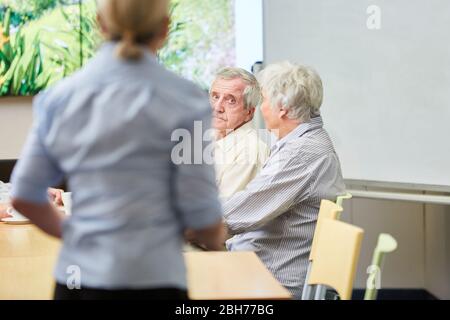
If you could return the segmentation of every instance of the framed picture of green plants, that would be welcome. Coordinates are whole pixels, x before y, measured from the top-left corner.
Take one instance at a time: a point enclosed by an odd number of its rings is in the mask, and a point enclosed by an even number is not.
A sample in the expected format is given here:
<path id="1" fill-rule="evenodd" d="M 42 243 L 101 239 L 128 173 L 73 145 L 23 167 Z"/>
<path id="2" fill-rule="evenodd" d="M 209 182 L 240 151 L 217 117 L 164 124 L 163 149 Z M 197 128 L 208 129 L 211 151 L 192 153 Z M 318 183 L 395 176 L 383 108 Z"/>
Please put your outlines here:
<path id="1" fill-rule="evenodd" d="M 96 0 L 0 0 L 0 96 L 25 96 L 34 95 L 81 68 L 95 53 L 102 40 L 96 17 Z M 169 38 L 165 46 L 158 54 L 159 61 L 178 74 L 195 82 L 206 89 L 212 80 L 215 71 L 221 67 L 235 65 L 234 12 L 234 0 L 171 0 L 171 26 Z"/>
<path id="2" fill-rule="evenodd" d="M 95 12 L 95 1 L 47 0 L 0 0 L 0 96 L 20 96 L 33 95 L 74 72 L 82 66 L 86 57 L 93 54 L 100 38 L 94 15 L 84 14 L 90 11 Z"/>

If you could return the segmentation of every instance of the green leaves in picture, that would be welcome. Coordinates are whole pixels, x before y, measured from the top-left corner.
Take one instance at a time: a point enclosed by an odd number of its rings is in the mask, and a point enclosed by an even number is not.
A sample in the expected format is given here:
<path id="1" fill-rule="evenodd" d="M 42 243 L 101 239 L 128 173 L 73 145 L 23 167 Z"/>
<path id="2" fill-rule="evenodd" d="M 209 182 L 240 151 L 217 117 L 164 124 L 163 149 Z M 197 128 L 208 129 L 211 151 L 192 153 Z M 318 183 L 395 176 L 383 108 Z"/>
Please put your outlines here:
<path id="1" fill-rule="evenodd" d="M 0 6 L 0 96 L 19 95 L 34 95 L 63 78 L 70 75 L 83 66 L 84 58 L 93 56 L 101 39 L 96 20 L 96 11 L 95 0 L 78 2 L 54 0 L 35 1 L 31 1 L 36 10 L 30 11 L 33 7 L 21 6 L 25 2 L 17 1 L 8 2 L 10 6 Z M 89 14 L 81 15 L 81 11 Z"/>
<path id="2" fill-rule="evenodd" d="M 84 2 L 83 4 L 81 17 L 80 22 L 81 39 L 83 62 L 84 63 L 92 57 L 94 56 L 103 38 L 99 27 L 97 21 L 97 16 L 96 1 L 91 1 L 89 2 Z"/>
<path id="3" fill-rule="evenodd" d="M 26 95 L 35 94 L 45 88 L 51 76 L 43 71 L 43 67 L 40 43 L 37 36 L 29 46 L 26 46 L 24 37 L 19 30 L 16 34 L 14 44 L 10 40 L 10 25 L 9 21 L 11 14 L 10 10 L 7 10 L 3 24 L 1 28 L 0 45 L 0 95 Z"/>
<path id="4" fill-rule="evenodd" d="M 69 76 L 84 65 L 96 52 L 102 40 L 102 36 L 96 19 L 97 7 L 96 0 L 0 0 L 0 96 L 17 95 L 33 95 L 65 77 Z M 158 54 L 159 61 L 177 74 L 191 80 L 206 89 L 214 78 L 214 73 L 222 67 L 235 64 L 234 0 L 171 0 L 171 21 L 169 38 Z"/>
<path id="5" fill-rule="evenodd" d="M 190 49 L 183 40 L 183 32 L 186 21 L 176 21 L 172 20 L 169 31 L 169 36 L 165 47 L 161 49 L 158 53 L 158 57 L 159 61 L 169 68 L 176 72 L 179 72 L 179 68 L 185 58 L 191 51 Z M 177 2 L 171 2 L 170 15 L 172 18 L 175 12 L 180 4 Z"/>
<path id="6" fill-rule="evenodd" d="M 192 80 L 206 90 L 214 77 L 215 72 L 222 67 L 235 65 L 234 14 L 234 0 L 216 0 L 212 1 L 196 0 L 171 0 L 171 23 L 169 37 L 164 47 L 158 53 L 159 61 L 171 70 L 188 79 Z"/>

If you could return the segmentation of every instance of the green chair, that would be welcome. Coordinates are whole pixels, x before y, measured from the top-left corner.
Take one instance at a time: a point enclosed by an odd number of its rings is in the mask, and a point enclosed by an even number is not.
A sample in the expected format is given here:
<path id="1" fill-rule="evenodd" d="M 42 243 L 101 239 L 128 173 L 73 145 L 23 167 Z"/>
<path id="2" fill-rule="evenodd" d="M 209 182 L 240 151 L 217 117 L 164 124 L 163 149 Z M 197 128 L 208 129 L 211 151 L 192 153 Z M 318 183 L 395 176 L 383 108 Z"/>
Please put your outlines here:
<path id="1" fill-rule="evenodd" d="M 341 207 L 343 207 L 343 204 L 344 200 L 350 200 L 352 198 L 352 194 L 348 193 L 345 194 L 337 197 L 336 204 Z M 338 220 L 340 220 L 340 214 L 338 217 Z"/>
<path id="2" fill-rule="evenodd" d="M 391 235 L 387 234 L 380 234 L 373 254 L 372 263 L 368 270 L 370 274 L 367 281 L 367 287 L 365 293 L 364 300 L 376 300 L 377 296 L 377 288 L 380 284 L 380 277 L 385 255 L 396 250 L 397 248 L 397 242 Z"/>

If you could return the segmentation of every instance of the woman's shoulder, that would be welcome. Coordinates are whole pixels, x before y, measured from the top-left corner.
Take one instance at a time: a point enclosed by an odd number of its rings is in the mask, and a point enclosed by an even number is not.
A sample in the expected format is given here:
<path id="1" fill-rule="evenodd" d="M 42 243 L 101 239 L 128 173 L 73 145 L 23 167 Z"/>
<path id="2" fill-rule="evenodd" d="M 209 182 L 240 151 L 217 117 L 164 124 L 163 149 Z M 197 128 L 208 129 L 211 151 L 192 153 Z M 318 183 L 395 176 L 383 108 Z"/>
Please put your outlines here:
<path id="1" fill-rule="evenodd" d="M 162 70 L 157 82 L 155 82 L 155 93 L 170 104 L 172 111 L 177 111 L 178 109 L 184 113 L 187 111 L 193 113 L 199 112 L 200 113 L 204 113 L 206 109 L 210 109 L 209 105 L 208 94 L 194 83 L 179 76 L 171 71 L 168 70 L 161 66 Z"/>
<path id="2" fill-rule="evenodd" d="M 207 97 L 207 93 L 203 90 L 197 85 L 193 82 L 184 78 L 169 70 L 165 67 L 159 64 L 159 70 L 157 86 L 162 92 L 169 93 L 175 97 L 186 98 L 203 98 Z"/>
<path id="3" fill-rule="evenodd" d="M 75 83 L 77 75 L 75 74 L 71 76 L 63 79 L 52 85 L 35 96 L 33 100 L 33 103 L 35 111 L 48 111 L 54 108 L 59 105 L 63 105 L 63 102 L 68 99 L 73 92 L 72 83 Z"/>

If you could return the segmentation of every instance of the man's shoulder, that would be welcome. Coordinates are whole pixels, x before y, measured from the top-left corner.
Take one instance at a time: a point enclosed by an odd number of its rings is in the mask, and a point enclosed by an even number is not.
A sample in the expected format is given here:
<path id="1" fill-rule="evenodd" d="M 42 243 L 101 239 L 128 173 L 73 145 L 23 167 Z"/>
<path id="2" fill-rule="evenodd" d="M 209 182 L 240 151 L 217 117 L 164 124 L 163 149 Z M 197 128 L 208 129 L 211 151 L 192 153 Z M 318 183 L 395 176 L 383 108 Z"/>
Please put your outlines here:
<path id="1" fill-rule="evenodd" d="M 269 148 L 268 142 L 265 141 L 263 133 L 263 130 L 256 129 L 252 128 L 250 134 L 249 133 L 250 138 L 253 142 L 254 148 L 256 148 L 260 154 L 268 155 L 270 152 L 270 146 Z"/>
<path id="2" fill-rule="evenodd" d="M 262 151 L 270 151 L 268 144 L 264 140 L 261 133 L 261 130 L 256 129 L 251 126 L 247 126 L 243 132 L 236 131 L 231 133 L 236 141 L 236 145 L 240 146 L 240 148 L 244 150 L 255 151 L 255 150 Z"/>
<path id="3" fill-rule="evenodd" d="M 235 163 L 242 163 L 258 165 L 258 166 L 266 161 L 270 153 L 270 149 L 268 146 L 259 135 L 257 131 L 259 131 L 251 127 L 248 126 L 242 127 L 237 130 L 231 132 L 223 139 L 216 141 L 216 155 L 221 155 L 218 157 L 225 157 L 228 164 Z"/>

